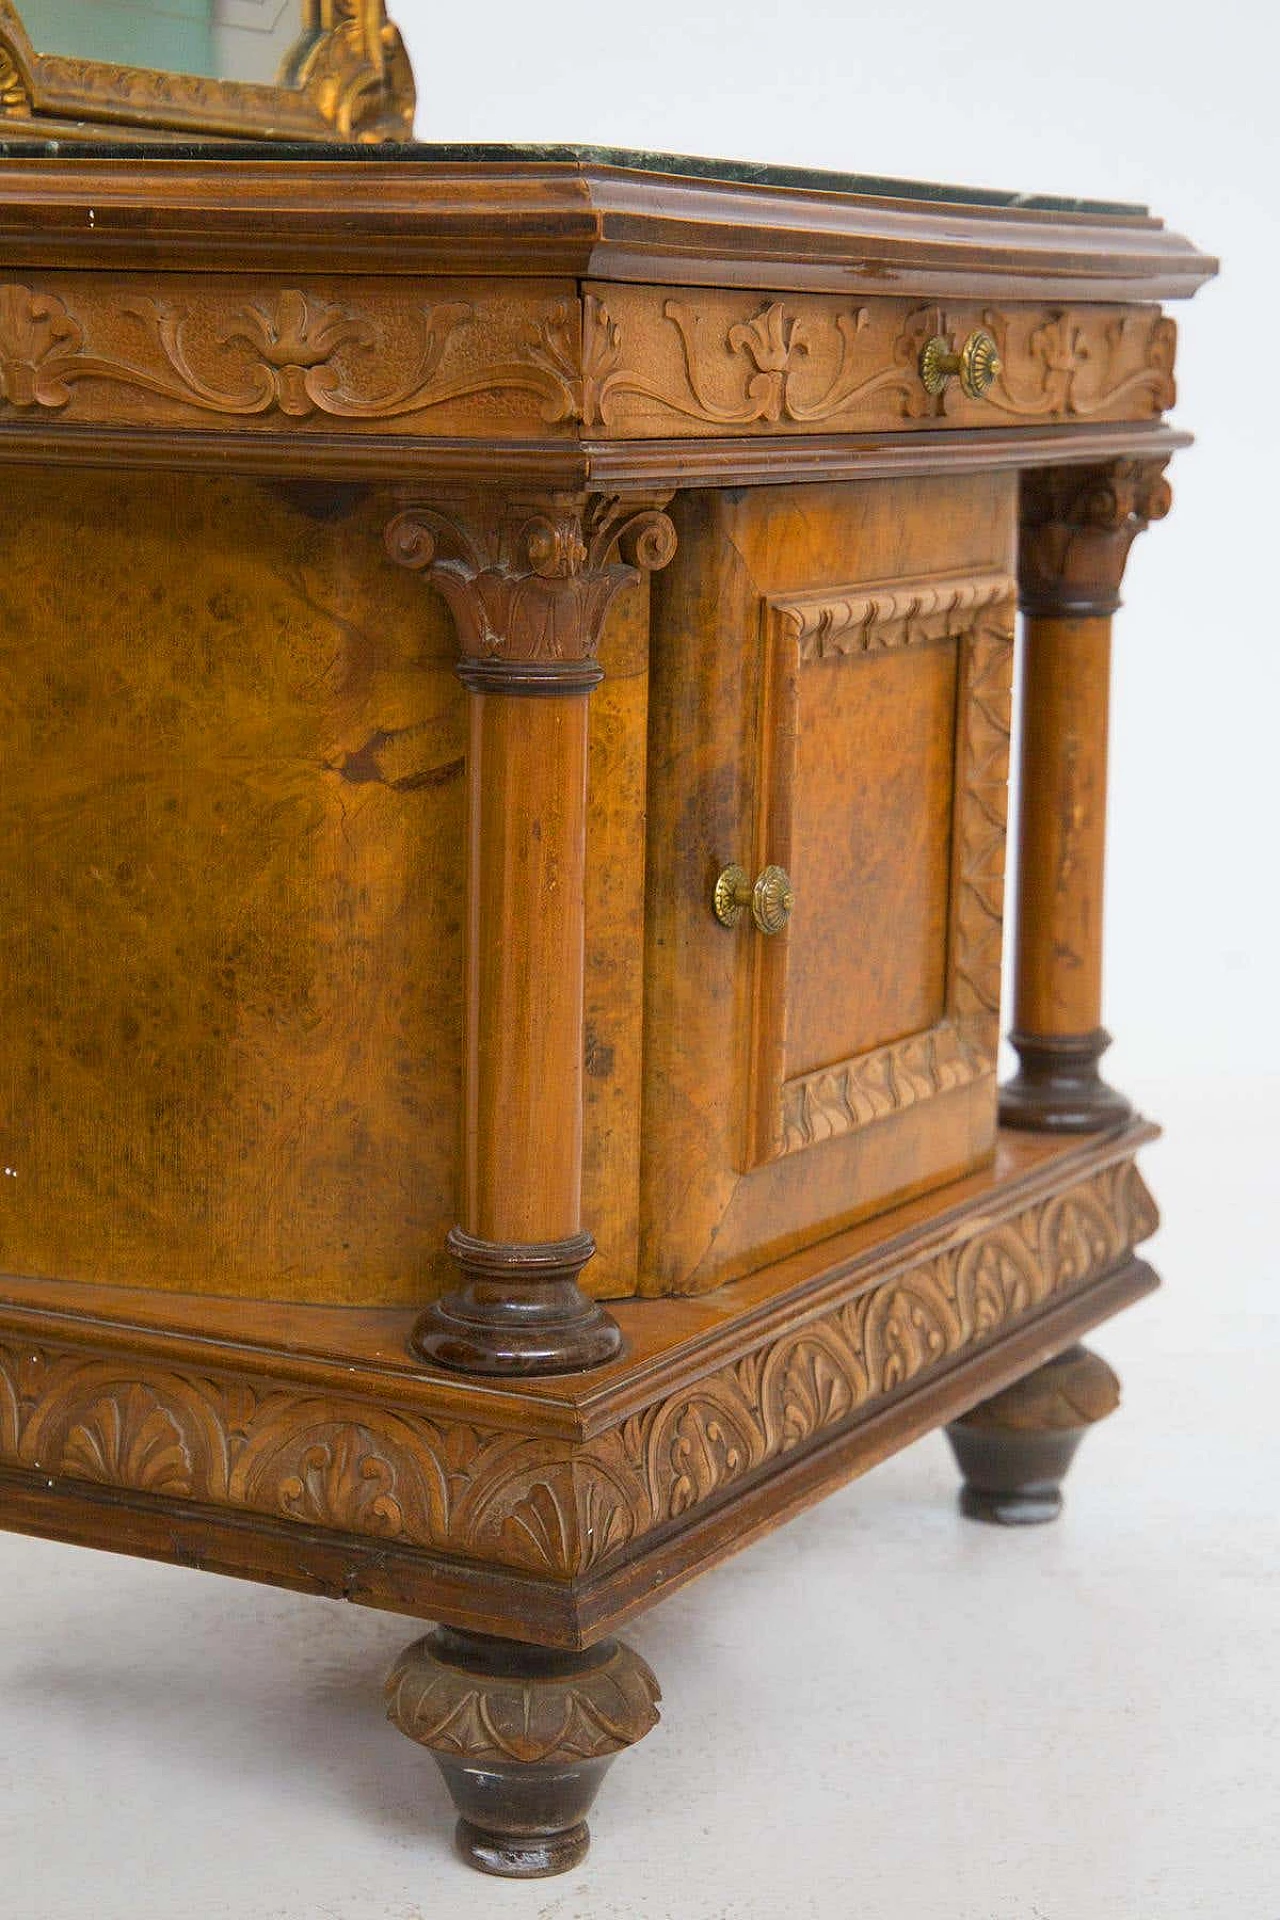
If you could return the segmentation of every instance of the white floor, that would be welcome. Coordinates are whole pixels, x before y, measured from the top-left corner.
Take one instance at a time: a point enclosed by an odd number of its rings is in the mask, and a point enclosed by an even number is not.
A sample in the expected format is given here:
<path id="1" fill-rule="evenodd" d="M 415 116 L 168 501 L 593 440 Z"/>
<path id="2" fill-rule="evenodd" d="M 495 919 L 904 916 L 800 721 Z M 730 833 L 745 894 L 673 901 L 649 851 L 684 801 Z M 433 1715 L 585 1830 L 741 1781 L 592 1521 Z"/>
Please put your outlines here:
<path id="1" fill-rule="evenodd" d="M 1012 1534 L 961 1522 L 945 1443 L 936 1435 L 646 1616 L 630 1634 L 665 1683 L 665 1721 L 646 1744 L 618 1761 L 599 1801 L 589 1862 L 564 1880 L 518 1885 L 473 1876 L 450 1855 L 451 1816 L 431 1763 L 380 1720 L 379 1679 L 412 1624 L 339 1605 L 12 1536 L 0 1536 L 0 1920 L 503 1920 L 1192 1920 L 1280 1920 L 1280 1521 L 1280 1328 L 1274 1279 L 1280 1210 L 1280 1085 L 1142 1090 L 1171 1133 L 1145 1160 L 1168 1220 L 1155 1251 L 1167 1288 L 1096 1338 L 1127 1384 L 1124 1411 L 1084 1445 L 1058 1526 Z"/>

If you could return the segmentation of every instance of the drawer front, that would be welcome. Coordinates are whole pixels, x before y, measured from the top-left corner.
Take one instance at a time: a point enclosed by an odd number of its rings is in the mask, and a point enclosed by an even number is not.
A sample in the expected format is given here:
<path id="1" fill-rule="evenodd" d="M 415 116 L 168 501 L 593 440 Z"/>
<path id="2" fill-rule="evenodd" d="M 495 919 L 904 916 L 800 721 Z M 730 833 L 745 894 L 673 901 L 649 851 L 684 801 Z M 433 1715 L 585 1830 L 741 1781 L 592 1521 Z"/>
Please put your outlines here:
<path id="1" fill-rule="evenodd" d="M 1154 307 L 1081 304 L 1070 308 L 881 298 L 862 301 L 832 296 L 597 284 L 586 292 L 583 308 L 583 415 L 585 431 L 608 439 L 1020 425 L 1154 419 L 1174 404 L 1175 323 Z M 960 372 L 939 370 L 932 393 L 922 370 L 922 356 L 932 340 L 959 352 L 977 335 L 986 335 L 999 363 L 980 368 L 979 393 L 968 391 Z"/>
<path id="2" fill-rule="evenodd" d="M 690 496 L 680 506 L 682 549 L 669 581 L 655 591 L 642 1283 L 661 1292 L 708 1287 L 979 1163 L 993 1149 L 1013 627 L 1013 482 L 1005 475 L 926 483 L 871 483 Z M 785 873 L 764 924 L 789 919 L 764 932 L 744 896 L 736 917 L 721 888 L 722 925 L 715 912 L 716 879 L 732 863 L 751 881 L 773 866 Z"/>

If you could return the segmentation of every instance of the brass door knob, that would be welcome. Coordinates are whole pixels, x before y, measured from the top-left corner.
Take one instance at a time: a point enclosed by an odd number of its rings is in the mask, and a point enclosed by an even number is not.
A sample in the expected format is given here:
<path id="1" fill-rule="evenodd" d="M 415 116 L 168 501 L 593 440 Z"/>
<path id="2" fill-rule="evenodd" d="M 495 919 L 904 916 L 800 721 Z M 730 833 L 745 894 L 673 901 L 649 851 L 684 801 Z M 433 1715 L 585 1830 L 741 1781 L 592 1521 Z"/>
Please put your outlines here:
<path id="1" fill-rule="evenodd" d="M 726 868 L 716 880 L 713 901 L 716 917 L 725 927 L 735 927 L 749 906 L 756 927 L 766 935 L 776 934 L 787 924 L 794 906 L 794 894 L 789 876 L 782 868 L 774 865 L 766 866 L 753 885 L 744 869 L 735 864 Z"/>
<path id="2" fill-rule="evenodd" d="M 1002 370 L 1002 361 L 995 341 L 990 334 L 977 329 L 969 335 L 958 353 L 952 350 L 946 336 L 938 335 L 930 339 L 921 351 L 919 369 L 923 385 L 931 395 L 941 394 L 950 378 L 958 375 L 962 392 L 969 398 L 976 400 L 985 396 Z"/>

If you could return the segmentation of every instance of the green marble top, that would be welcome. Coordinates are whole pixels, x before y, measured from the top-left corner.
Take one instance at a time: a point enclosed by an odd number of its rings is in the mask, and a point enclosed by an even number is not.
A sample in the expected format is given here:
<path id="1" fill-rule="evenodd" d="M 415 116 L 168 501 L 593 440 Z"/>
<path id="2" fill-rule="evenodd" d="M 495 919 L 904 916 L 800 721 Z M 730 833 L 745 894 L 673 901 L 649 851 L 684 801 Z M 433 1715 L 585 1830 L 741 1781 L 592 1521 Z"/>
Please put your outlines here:
<path id="1" fill-rule="evenodd" d="M 222 141 L 84 143 L 65 139 L 0 141 L 0 157 L 148 157 L 239 160 L 254 159 L 460 165 L 555 165 L 611 168 L 650 175 L 986 208 L 1003 208 L 1066 214 L 1141 216 L 1149 211 L 1144 206 L 1127 203 L 907 181 L 894 178 L 781 165 L 583 145 L 428 144 L 420 143 L 376 145 Z"/>

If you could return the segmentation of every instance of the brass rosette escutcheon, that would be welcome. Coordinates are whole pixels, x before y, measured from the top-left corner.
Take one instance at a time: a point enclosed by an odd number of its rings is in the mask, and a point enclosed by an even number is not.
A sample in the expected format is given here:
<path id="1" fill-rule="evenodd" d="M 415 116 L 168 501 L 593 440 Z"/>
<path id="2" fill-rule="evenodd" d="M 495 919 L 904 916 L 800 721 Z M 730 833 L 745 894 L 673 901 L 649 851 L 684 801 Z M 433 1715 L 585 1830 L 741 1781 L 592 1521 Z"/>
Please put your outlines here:
<path id="1" fill-rule="evenodd" d="M 989 392 L 1002 370 L 1002 361 L 995 339 L 984 330 L 978 329 L 969 334 L 959 352 L 954 351 L 945 336 L 937 335 L 930 339 L 921 351 L 919 365 L 921 380 L 927 392 L 936 397 L 942 393 L 951 378 L 958 377 L 962 393 L 969 399 L 980 400 Z"/>
<path id="2" fill-rule="evenodd" d="M 795 898 L 790 878 L 784 869 L 775 865 L 766 866 L 753 885 L 743 867 L 733 864 L 723 870 L 716 882 L 713 897 L 713 907 L 717 920 L 729 929 L 736 926 L 748 908 L 759 931 L 767 935 L 777 934 L 786 925 L 794 908 Z"/>

